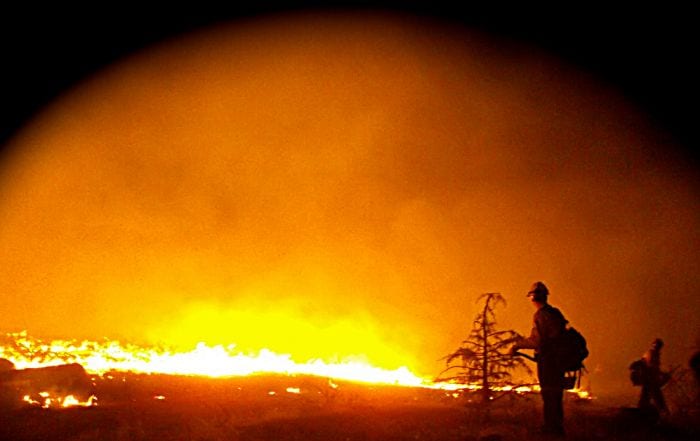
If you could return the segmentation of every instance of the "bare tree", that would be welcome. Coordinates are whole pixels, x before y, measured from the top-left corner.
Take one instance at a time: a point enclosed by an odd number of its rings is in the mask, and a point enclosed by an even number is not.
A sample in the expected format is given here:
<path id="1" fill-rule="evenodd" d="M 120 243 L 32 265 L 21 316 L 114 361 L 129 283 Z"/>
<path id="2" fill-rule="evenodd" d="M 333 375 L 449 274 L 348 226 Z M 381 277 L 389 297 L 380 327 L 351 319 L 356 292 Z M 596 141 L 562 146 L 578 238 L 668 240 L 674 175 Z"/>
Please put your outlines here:
<path id="1" fill-rule="evenodd" d="M 476 315 L 471 332 L 458 349 L 443 358 L 446 362 L 446 369 L 441 372 L 436 381 L 447 381 L 462 384 L 480 384 L 483 401 L 488 403 L 494 396 L 494 387 L 515 386 L 511 381 L 512 373 L 515 369 L 521 368 L 531 375 L 531 371 L 522 358 L 512 356 L 509 351 L 511 343 L 520 335 L 512 330 L 497 330 L 496 326 L 495 309 L 498 304 L 506 304 L 504 297 L 499 293 L 484 293 L 477 298 L 477 303 L 483 301 L 484 305 L 482 310 Z"/>

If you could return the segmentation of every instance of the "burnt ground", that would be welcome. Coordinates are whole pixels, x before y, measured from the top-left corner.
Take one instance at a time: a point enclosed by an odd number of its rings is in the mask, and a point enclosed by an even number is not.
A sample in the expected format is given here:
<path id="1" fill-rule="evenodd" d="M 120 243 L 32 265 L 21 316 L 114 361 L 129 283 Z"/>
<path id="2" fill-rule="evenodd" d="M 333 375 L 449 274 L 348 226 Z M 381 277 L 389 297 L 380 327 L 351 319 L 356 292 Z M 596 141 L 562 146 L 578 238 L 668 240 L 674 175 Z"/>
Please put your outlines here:
<path id="1" fill-rule="evenodd" d="M 369 386 L 347 383 L 332 384 L 321 378 L 272 376 L 231 379 L 214 379 L 137 375 L 115 375 L 110 379 L 100 379 L 95 383 L 99 405 L 91 408 L 50 409 L 24 407 L 4 410 L 0 415 L 0 440 L 74 440 L 79 441 L 164 440 L 203 441 L 234 440 L 238 441 L 269 440 L 364 440 L 439 440 L 483 441 L 543 439 L 537 432 L 540 419 L 539 396 L 503 396 L 485 407 L 470 395 L 454 398 L 441 391 L 407 388 Z M 580 401 L 568 396 L 565 402 L 566 412 L 567 440 L 700 440 L 700 422 L 696 410 L 679 411 L 661 422 L 639 414 L 633 409 L 607 406 L 597 401 Z"/>

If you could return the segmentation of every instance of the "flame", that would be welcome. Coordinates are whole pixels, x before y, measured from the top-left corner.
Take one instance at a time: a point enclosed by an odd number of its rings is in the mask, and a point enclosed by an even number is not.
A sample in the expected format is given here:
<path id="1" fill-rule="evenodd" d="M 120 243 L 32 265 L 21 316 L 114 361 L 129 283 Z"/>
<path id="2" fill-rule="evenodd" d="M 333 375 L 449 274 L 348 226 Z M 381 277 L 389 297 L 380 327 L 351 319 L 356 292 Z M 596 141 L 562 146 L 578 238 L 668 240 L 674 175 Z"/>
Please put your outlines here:
<path id="1" fill-rule="evenodd" d="M 235 345 L 217 345 L 211 346 L 199 342 L 194 349 L 186 352 L 175 352 L 163 349 L 146 348 L 131 344 L 122 344 L 117 341 L 98 342 L 85 340 L 81 342 L 55 340 L 47 343 L 31 338 L 24 332 L 9 334 L 13 345 L 0 345 L 0 356 L 13 362 L 16 368 L 32 368 L 52 366 L 69 363 L 80 363 L 89 374 L 108 375 L 110 371 L 127 371 L 136 373 L 218 377 L 239 376 L 266 373 L 274 373 L 292 375 L 303 374 L 368 383 L 410 386 L 429 386 L 431 381 L 412 373 L 405 365 L 395 369 L 379 368 L 360 358 L 348 358 L 338 363 L 315 359 L 300 363 L 293 360 L 290 354 L 277 354 L 265 348 L 253 353 L 238 352 Z"/>
<path id="2" fill-rule="evenodd" d="M 79 342 L 63 340 L 54 340 L 48 343 L 28 337 L 26 331 L 7 334 L 12 344 L 6 345 L 0 344 L 0 357 L 12 361 L 16 368 L 36 368 L 72 363 L 80 363 L 88 373 L 99 375 L 109 379 L 114 378 L 110 372 L 119 371 L 138 373 L 217 377 L 245 376 L 255 374 L 271 373 L 293 375 L 310 375 L 328 378 L 330 387 L 338 388 L 332 379 L 375 384 L 384 384 L 445 390 L 447 396 L 458 398 L 461 391 L 479 391 L 482 385 L 438 382 L 416 375 L 404 366 L 394 369 L 385 369 L 374 366 L 365 360 L 348 358 L 340 362 L 332 362 L 316 359 L 301 363 L 294 361 L 289 354 L 277 354 L 267 349 L 262 349 L 254 353 L 244 353 L 237 351 L 235 345 L 217 345 L 211 346 L 199 342 L 194 349 L 186 352 L 175 352 L 154 348 L 146 348 L 131 344 L 122 344 L 117 341 L 98 342 L 86 340 Z M 63 406 L 90 406 L 96 404 L 96 397 L 92 396 L 87 402 L 80 402 L 70 395 L 63 398 L 51 397 L 47 394 L 40 399 L 24 396 L 24 402 L 42 407 Z M 517 394 L 540 393 L 539 385 L 508 385 L 492 387 L 496 392 L 512 392 Z M 567 390 L 581 400 L 592 400 L 590 392 L 582 389 Z M 300 393 L 299 389 L 289 387 L 286 392 L 296 394 Z M 164 396 L 154 396 L 155 400 L 164 400 Z"/>

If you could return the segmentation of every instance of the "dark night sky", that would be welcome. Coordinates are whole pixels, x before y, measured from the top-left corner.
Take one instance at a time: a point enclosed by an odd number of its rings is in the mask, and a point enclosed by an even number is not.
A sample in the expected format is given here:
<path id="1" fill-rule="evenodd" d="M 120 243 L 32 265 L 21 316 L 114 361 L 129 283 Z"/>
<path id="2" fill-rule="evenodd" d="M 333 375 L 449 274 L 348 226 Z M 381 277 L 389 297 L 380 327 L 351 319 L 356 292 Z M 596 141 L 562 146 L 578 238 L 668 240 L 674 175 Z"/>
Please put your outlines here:
<path id="1" fill-rule="evenodd" d="M 698 138 L 694 125 L 693 111 L 698 95 L 698 68 L 694 66 L 692 54 L 697 51 L 697 28 L 693 29 L 690 10 L 679 6 L 612 6 L 588 2 L 565 6 L 500 5 L 490 6 L 468 1 L 468 6 L 448 6 L 451 2 L 315 2 L 323 5 L 380 7 L 452 20 L 501 36 L 533 44 L 562 57 L 609 82 L 642 107 L 686 145 L 696 145 Z M 210 24 L 238 18 L 312 7 L 314 2 L 235 2 L 235 5 L 212 7 L 189 5 L 144 9 L 117 4 L 97 9 L 65 8 L 5 10 L 0 19 L 0 51 L 2 55 L 0 127 L 0 143 L 4 143 L 26 120 L 64 91 L 114 61 L 158 41 Z"/>

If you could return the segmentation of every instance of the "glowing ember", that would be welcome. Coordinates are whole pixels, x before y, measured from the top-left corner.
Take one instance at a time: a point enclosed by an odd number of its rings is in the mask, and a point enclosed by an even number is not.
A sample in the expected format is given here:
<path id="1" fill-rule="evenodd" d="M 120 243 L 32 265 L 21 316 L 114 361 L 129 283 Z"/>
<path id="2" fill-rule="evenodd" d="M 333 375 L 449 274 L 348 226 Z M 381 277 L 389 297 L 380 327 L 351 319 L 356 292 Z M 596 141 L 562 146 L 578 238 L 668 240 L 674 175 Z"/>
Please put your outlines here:
<path id="1" fill-rule="evenodd" d="M 576 397 L 580 400 L 592 400 L 595 398 L 591 395 L 590 391 L 588 391 L 581 389 L 576 388 L 576 389 L 569 390 L 567 391 L 568 393 L 576 395 Z"/>
<path id="2" fill-rule="evenodd" d="M 57 407 L 67 408 L 70 407 L 89 407 L 97 405 L 97 398 L 93 395 L 89 397 L 87 401 L 81 401 L 77 399 L 72 395 L 68 395 L 64 397 L 57 397 L 53 396 L 48 392 L 39 392 L 36 396 L 24 395 L 22 399 L 24 402 L 31 406 L 36 406 L 47 409 Z"/>
<path id="3" fill-rule="evenodd" d="M 71 395 L 67 395 L 62 401 L 61 406 L 64 407 L 76 407 L 74 406 L 89 407 L 97 405 L 97 397 L 93 395 L 89 397 L 87 401 L 83 402 L 78 400 Z"/>

